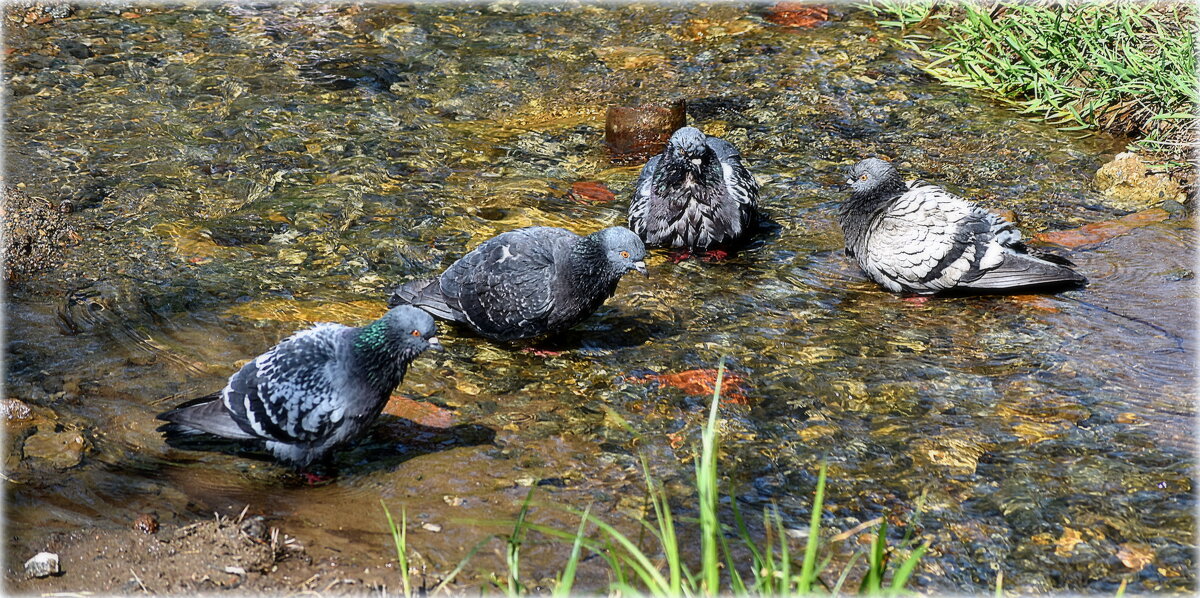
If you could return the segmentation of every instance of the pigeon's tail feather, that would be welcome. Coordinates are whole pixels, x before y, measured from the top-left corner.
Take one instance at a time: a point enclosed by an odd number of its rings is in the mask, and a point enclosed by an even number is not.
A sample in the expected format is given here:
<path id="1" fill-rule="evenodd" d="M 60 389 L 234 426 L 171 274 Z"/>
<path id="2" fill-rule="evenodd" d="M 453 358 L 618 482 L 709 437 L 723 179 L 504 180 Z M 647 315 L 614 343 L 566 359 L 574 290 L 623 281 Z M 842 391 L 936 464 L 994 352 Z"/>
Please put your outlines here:
<path id="1" fill-rule="evenodd" d="M 231 439 L 251 439 L 255 437 L 244 431 L 234 420 L 232 415 L 225 407 L 218 393 L 214 393 L 187 402 L 169 411 L 158 415 L 157 418 L 169 422 L 157 428 L 169 441 L 184 439 L 202 434 L 208 434 Z"/>
<path id="2" fill-rule="evenodd" d="M 437 318 L 453 321 L 461 321 L 460 312 L 448 305 L 440 289 L 438 278 L 431 278 L 411 281 L 396 288 L 388 299 L 388 308 L 406 304 L 420 308 Z"/>
<path id="3" fill-rule="evenodd" d="M 998 267 L 987 271 L 980 277 L 972 281 L 963 283 L 962 286 L 974 289 L 996 290 L 1029 287 L 1062 286 L 1080 286 L 1088 283 L 1087 278 L 1057 260 L 1052 261 L 1031 255 L 1010 253 Z"/>

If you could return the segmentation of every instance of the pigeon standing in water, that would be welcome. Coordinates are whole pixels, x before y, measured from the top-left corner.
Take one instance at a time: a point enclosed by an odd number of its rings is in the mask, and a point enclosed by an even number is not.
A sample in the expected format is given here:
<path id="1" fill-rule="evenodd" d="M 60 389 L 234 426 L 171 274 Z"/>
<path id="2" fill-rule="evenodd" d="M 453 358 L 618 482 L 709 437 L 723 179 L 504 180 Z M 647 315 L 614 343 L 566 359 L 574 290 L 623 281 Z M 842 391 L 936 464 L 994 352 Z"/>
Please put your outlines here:
<path id="1" fill-rule="evenodd" d="M 870 157 L 851 167 L 847 183 L 854 193 L 839 207 L 838 220 L 845 237 L 846 252 L 870 278 L 892 291 L 927 295 L 952 289 L 981 292 L 1082 285 L 1087 279 L 1070 268 L 1073 264 L 1061 257 L 1030 253 L 1013 224 L 950 193 L 940 187 L 919 182 L 905 183 L 896 169 L 886 161 Z"/>
<path id="2" fill-rule="evenodd" d="M 752 233 L 758 221 L 757 199 L 759 188 L 757 182 L 741 163 L 739 151 L 721 138 L 707 136 L 695 127 L 683 127 L 673 134 L 664 151 L 646 164 L 639 177 L 629 211 L 629 226 L 649 245 L 685 250 L 679 260 L 694 252 L 707 252 L 712 258 L 721 259 L 727 255 L 723 249 L 740 241 Z"/>
<path id="3" fill-rule="evenodd" d="M 547 227 L 529 227 L 506 232 L 486 241 L 450 266 L 438 277 L 413 281 L 399 286 L 389 298 L 389 306 L 408 304 L 421 308 L 438 318 L 462 323 L 486 338 L 505 341 L 530 338 L 563 331 L 589 316 L 614 292 L 622 276 L 633 269 L 648 276 L 644 260 L 646 253 L 644 245 L 632 231 L 623 227 L 611 227 L 583 237 L 561 228 Z"/>
<path id="4" fill-rule="evenodd" d="M 412 307 L 397 307 L 369 325 L 357 328 L 336 324 L 322 324 L 296 333 L 239 369 L 220 392 L 193 400 L 157 416 L 168 423 L 159 428 L 170 443 L 190 440 L 204 434 L 251 443 L 261 443 L 279 460 L 302 469 L 326 456 L 333 448 L 356 440 L 379 415 L 393 390 L 400 384 L 410 362 L 427 349 L 441 350 L 432 316 Z"/>

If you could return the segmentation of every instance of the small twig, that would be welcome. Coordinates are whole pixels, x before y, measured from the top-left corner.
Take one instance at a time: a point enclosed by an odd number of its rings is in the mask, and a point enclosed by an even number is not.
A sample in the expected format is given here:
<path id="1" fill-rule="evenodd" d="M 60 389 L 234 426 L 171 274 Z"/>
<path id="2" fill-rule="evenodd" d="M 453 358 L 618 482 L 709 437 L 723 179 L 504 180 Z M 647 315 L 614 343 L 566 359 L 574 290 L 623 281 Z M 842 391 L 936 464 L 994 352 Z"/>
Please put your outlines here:
<path id="1" fill-rule="evenodd" d="M 151 593 L 131 566 L 129 570 L 140 587 L 144 593 Z"/>
<path id="2" fill-rule="evenodd" d="M 248 511 L 249 506 L 247 503 L 240 513 L 235 522 L 235 524 L 240 524 L 243 520 Z"/>
<path id="3" fill-rule="evenodd" d="M 870 527 L 883 522 L 883 517 L 879 517 L 863 522 L 851 529 L 840 533 L 830 538 L 830 541 L 842 541 Z"/>

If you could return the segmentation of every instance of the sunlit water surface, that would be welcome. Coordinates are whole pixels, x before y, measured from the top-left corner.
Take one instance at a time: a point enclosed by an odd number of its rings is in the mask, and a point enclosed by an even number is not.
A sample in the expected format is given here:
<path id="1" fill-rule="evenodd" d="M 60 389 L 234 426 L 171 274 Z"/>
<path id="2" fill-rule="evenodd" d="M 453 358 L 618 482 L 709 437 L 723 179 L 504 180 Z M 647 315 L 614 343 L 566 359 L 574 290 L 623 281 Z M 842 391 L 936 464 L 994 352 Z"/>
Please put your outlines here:
<path id="1" fill-rule="evenodd" d="M 379 498 L 445 528 L 411 540 L 433 565 L 447 571 L 489 530 L 455 520 L 511 518 L 534 480 L 543 501 L 583 507 L 594 500 L 605 518 L 641 509 L 640 452 L 673 490 L 684 514 L 695 505 L 686 486 L 706 400 L 644 377 L 714 367 L 724 353 L 748 403 L 724 406 L 722 471 L 745 513 L 776 504 L 789 528 L 806 527 L 818 462 L 830 462 L 826 526 L 833 533 L 889 513 L 902 524 L 921 503 L 919 534 L 933 546 L 916 576 L 920 588 L 988 591 L 1002 567 L 1006 589 L 1112 591 L 1126 574 L 1137 589 L 1187 589 L 1195 586 L 1192 405 L 1194 228 L 1172 219 L 1069 254 L 1093 284 L 1058 296 L 938 299 L 918 305 L 877 289 L 844 257 L 834 216 L 842 167 L 869 154 L 894 157 L 907 172 L 950 186 L 992 208 L 1015 210 L 1029 235 L 1120 216 L 1088 188 L 1091 175 L 1115 147 L 1109 139 L 1079 139 L 926 79 L 865 15 L 840 7 L 826 28 L 788 29 L 764 22 L 762 6 L 521 6 L 501 1 L 487 6 L 220 6 L 148 10 L 136 20 L 97 7 L 12 38 L 8 59 L 8 176 L 34 193 L 74 201 L 83 241 L 60 270 L 13 288 L 8 310 L 8 395 L 54 410 L 62 426 L 82 430 L 90 445 L 81 464 L 63 472 L 31 460 L 9 460 L 9 559 L 22 559 L 46 532 L 83 526 L 124 527 L 141 511 L 175 524 L 249 505 L 318 551 L 383 562 L 389 552 Z M 172 452 L 155 432 L 154 414 L 184 399 L 217 389 L 236 367 L 313 318 L 360 323 L 379 314 L 391 285 L 436 272 L 494 233 L 532 224 L 562 226 L 583 233 L 622 223 L 637 167 L 612 167 L 601 143 L 606 106 L 686 97 L 691 122 L 736 144 L 764 188 L 761 201 L 777 226 L 729 262 L 671 264 L 661 251 L 651 255 L 651 278 L 629 277 L 598 314 L 546 347 L 566 353 L 544 358 L 444 328 L 447 353 L 422 357 L 400 391 L 453 411 L 453 428 L 423 427 L 387 415 L 366 443 L 340 456 L 338 481 L 316 489 L 286 482 L 279 467 L 229 454 Z M 533 578 L 553 576 L 566 552 L 548 541 L 528 548 L 522 562 Z M 613 203 L 576 202 L 567 193 L 579 181 L 603 181 L 619 198 Z M 1153 555 L 1153 565 L 1132 573 L 1116 555 L 1127 546 Z M 63 38 L 87 43 L 95 56 L 79 60 L 57 50 Z M 574 520 L 542 508 L 541 515 L 568 528 Z"/>

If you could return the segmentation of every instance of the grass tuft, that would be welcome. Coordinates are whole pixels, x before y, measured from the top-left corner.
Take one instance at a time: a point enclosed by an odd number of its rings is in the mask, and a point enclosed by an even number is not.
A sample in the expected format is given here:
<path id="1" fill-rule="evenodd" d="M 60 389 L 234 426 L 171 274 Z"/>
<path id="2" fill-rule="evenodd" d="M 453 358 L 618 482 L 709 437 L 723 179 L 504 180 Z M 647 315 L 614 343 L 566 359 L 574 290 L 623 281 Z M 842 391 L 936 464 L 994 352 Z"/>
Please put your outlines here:
<path id="1" fill-rule="evenodd" d="M 902 29 L 902 43 L 925 57 L 919 67 L 947 85 L 981 90 L 1027 114 L 1038 115 L 1066 130 L 1093 129 L 1137 137 L 1140 150 L 1173 160 L 1181 160 L 1196 143 L 1191 128 L 1197 117 L 1196 61 L 1194 31 L 1200 22 L 1189 4 L 1123 2 L 1119 1 L 1048 3 L 1040 2 L 985 3 L 969 0 L 947 2 L 894 0 L 869 0 L 862 6 L 877 18 L 880 25 Z"/>

